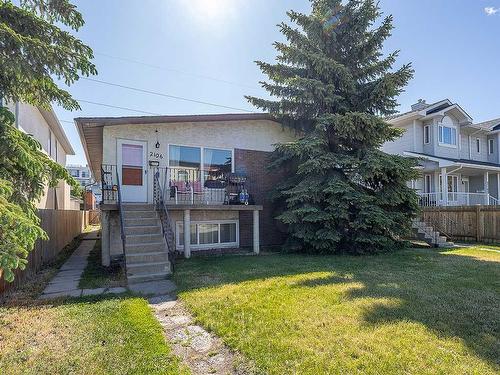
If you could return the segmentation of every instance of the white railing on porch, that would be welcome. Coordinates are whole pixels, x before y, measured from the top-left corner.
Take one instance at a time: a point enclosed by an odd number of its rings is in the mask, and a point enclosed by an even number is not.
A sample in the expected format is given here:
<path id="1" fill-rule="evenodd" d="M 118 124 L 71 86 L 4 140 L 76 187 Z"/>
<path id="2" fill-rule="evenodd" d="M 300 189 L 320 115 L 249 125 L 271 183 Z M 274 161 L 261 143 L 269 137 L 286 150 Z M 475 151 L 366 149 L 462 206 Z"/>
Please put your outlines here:
<path id="1" fill-rule="evenodd" d="M 443 206 L 460 206 L 483 205 L 498 205 L 500 204 L 498 199 L 488 194 L 484 193 L 447 192 L 447 193 L 433 192 L 435 193 L 418 193 L 420 200 L 420 206 L 424 207 Z"/>

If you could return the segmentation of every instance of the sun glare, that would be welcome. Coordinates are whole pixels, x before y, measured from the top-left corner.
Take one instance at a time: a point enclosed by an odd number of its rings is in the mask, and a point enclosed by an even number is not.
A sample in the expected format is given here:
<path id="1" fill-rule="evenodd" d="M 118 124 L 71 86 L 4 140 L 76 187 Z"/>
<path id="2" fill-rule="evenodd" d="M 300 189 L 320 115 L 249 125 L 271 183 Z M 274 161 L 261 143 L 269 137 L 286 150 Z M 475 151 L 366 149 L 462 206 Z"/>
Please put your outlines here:
<path id="1" fill-rule="evenodd" d="M 202 21 L 223 21 L 229 17 L 235 15 L 240 1 L 236 0 L 186 0 L 182 3 L 187 5 L 189 10 L 192 15 L 198 19 Z"/>

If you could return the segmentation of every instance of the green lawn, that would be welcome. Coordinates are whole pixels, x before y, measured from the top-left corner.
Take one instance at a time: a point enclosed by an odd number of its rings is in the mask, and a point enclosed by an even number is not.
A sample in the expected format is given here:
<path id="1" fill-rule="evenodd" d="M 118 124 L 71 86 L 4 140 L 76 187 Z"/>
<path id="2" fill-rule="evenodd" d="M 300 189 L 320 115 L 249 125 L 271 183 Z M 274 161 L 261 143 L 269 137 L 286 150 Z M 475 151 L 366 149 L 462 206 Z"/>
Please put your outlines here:
<path id="1" fill-rule="evenodd" d="M 92 289 L 106 287 L 113 287 L 126 286 L 127 282 L 125 273 L 122 267 L 118 264 L 114 264 L 109 267 L 102 266 L 101 259 L 101 240 L 97 240 L 94 247 L 89 254 L 87 265 L 81 277 L 79 284 L 79 288 L 86 289 Z"/>
<path id="2" fill-rule="evenodd" d="M 472 249 L 455 250 L 413 249 L 387 255 L 358 257 L 334 256 L 271 255 L 255 257 L 226 257 L 198 258 L 178 263 L 174 277 L 181 290 L 180 295 L 202 325 L 220 335 L 228 345 L 242 352 L 263 372 L 274 374 L 294 373 L 303 374 L 336 373 L 491 374 L 500 372 L 500 252 Z"/>
<path id="3" fill-rule="evenodd" d="M 145 300 L 138 298 L 123 297 L 104 299 L 84 299 L 60 301 L 53 305 L 42 305 L 35 302 L 27 306 L 0 306 L 0 374 L 164 374 L 181 374 L 187 371 L 180 369 L 178 359 L 172 355 L 164 339 L 162 328 L 153 316 Z"/>

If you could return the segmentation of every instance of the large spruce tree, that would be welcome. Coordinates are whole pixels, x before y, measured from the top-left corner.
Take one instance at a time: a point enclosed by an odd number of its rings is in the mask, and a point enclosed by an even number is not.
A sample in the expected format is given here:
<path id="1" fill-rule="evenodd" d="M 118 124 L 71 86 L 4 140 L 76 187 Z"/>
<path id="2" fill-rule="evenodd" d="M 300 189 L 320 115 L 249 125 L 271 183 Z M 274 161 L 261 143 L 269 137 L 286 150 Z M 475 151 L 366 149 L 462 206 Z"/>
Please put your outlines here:
<path id="1" fill-rule="evenodd" d="M 416 193 L 407 186 L 407 182 L 417 177 L 414 160 L 384 153 L 380 149 L 383 143 L 400 136 L 401 132 L 388 124 L 383 118 L 395 112 L 396 99 L 413 75 L 410 63 L 393 70 L 398 51 L 384 56 L 382 52 L 383 42 L 392 34 L 392 15 L 381 19 L 381 10 L 373 0 L 312 0 L 312 12 L 308 15 L 292 11 L 287 13 L 295 27 L 282 22 L 278 26 L 288 42 L 274 42 L 278 54 L 276 63 L 256 62 L 270 81 L 261 83 L 274 99 L 246 97 L 254 105 L 268 112 L 279 122 L 296 130 L 300 139 L 291 143 L 277 145 L 272 158 L 272 167 L 286 170 L 287 176 L 277 188 L 276 197 L 283 203 L 278 219 L 287 225 L 289 232 L 289 244 L 304 251 L 323 253 L 372 253 L 394 249 L 401 243 L 400 238 L 409 232 L 411 220 L 418 208 Z"/>

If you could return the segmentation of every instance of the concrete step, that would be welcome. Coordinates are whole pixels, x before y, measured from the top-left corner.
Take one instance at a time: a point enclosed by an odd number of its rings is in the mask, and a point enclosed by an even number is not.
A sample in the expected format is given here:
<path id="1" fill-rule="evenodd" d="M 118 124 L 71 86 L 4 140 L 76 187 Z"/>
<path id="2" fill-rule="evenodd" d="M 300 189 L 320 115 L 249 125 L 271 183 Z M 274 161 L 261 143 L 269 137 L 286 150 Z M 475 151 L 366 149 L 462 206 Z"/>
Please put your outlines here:
<path id="1" fill-rule="evenodd" d="M 131 254 L 135 254 L 153 252 L 165 252 L 166 250 L 166 246 L 165 242 L 152 242 L 154 243 L 150 243 L 130 244 L 126 243 L 126 253 L 127 255 Z"/>
<path id="2" fill-rule="evenodd" d="M 139 226 L 160 226 L 161 224 L 159 218 L 134 218 L 130 219 L 126 218 L 124 220 L 124 224 L 126 227 Z"/>
<path id="3" fill-rule="evenodd" d="M 153 211 L 156 209 L 154 204 L 123 204 L 123 210 L 126 211 Z"/>
<path id="4" fill-rule="evenodd" d="M 126 243 L 129 244 L 136 244 L 147 243 L 158 242 L 162 242 L 164 238 L 162 234 L 161 233 L 151 234 L 147 233 L 145 234 L 136 234 L 126 235 Z"/>
<path id="5" fill-rule="evenodd" d="M 158 215 L 156 211 L 137 211 L 133 210 L 135 211 L 124 211 L 123 214 L 125 215 L 123 215 L 125 219 L 140 218 L 158 218 Z"/>
<path id="6" fill-rule="evenodd" d="M 127 254 L 126 259 L 127 265 L 132 264 L 146 263 L 163 262 L 167 262 L 169 258 L 165 250 L 161 252 L 150 252 L 130 254 Z"/>
<path id="7" fill-rule="evenodd" d="M 135 275 L 129 276 L 127 277 L 128 283 L 128 284 L 132 284 L 144 282 L 149 281 L 163 280 L 167 279 L 171 273 L 170 271 L 168 272 L 162 272 L 154 274 L 142 275 Z"/>
<path id="8" fill-rule="evenodd" d="M 137 263 L 131 264 L 127 263 L 127 277 L 132 276 L 143 275 L 156 274 L 166 272 L 170 272 L 170 264 L 167 260 L 163 262 L 141 263 Z"/>
<path id="9" fill-rule="evenodd" d="M 161 234 L 162 230 L 160 225 L 152 226 L 129 226 L 125 225 L 125 232 L 126 236 L 131 235 L 153 234 Z"/>

